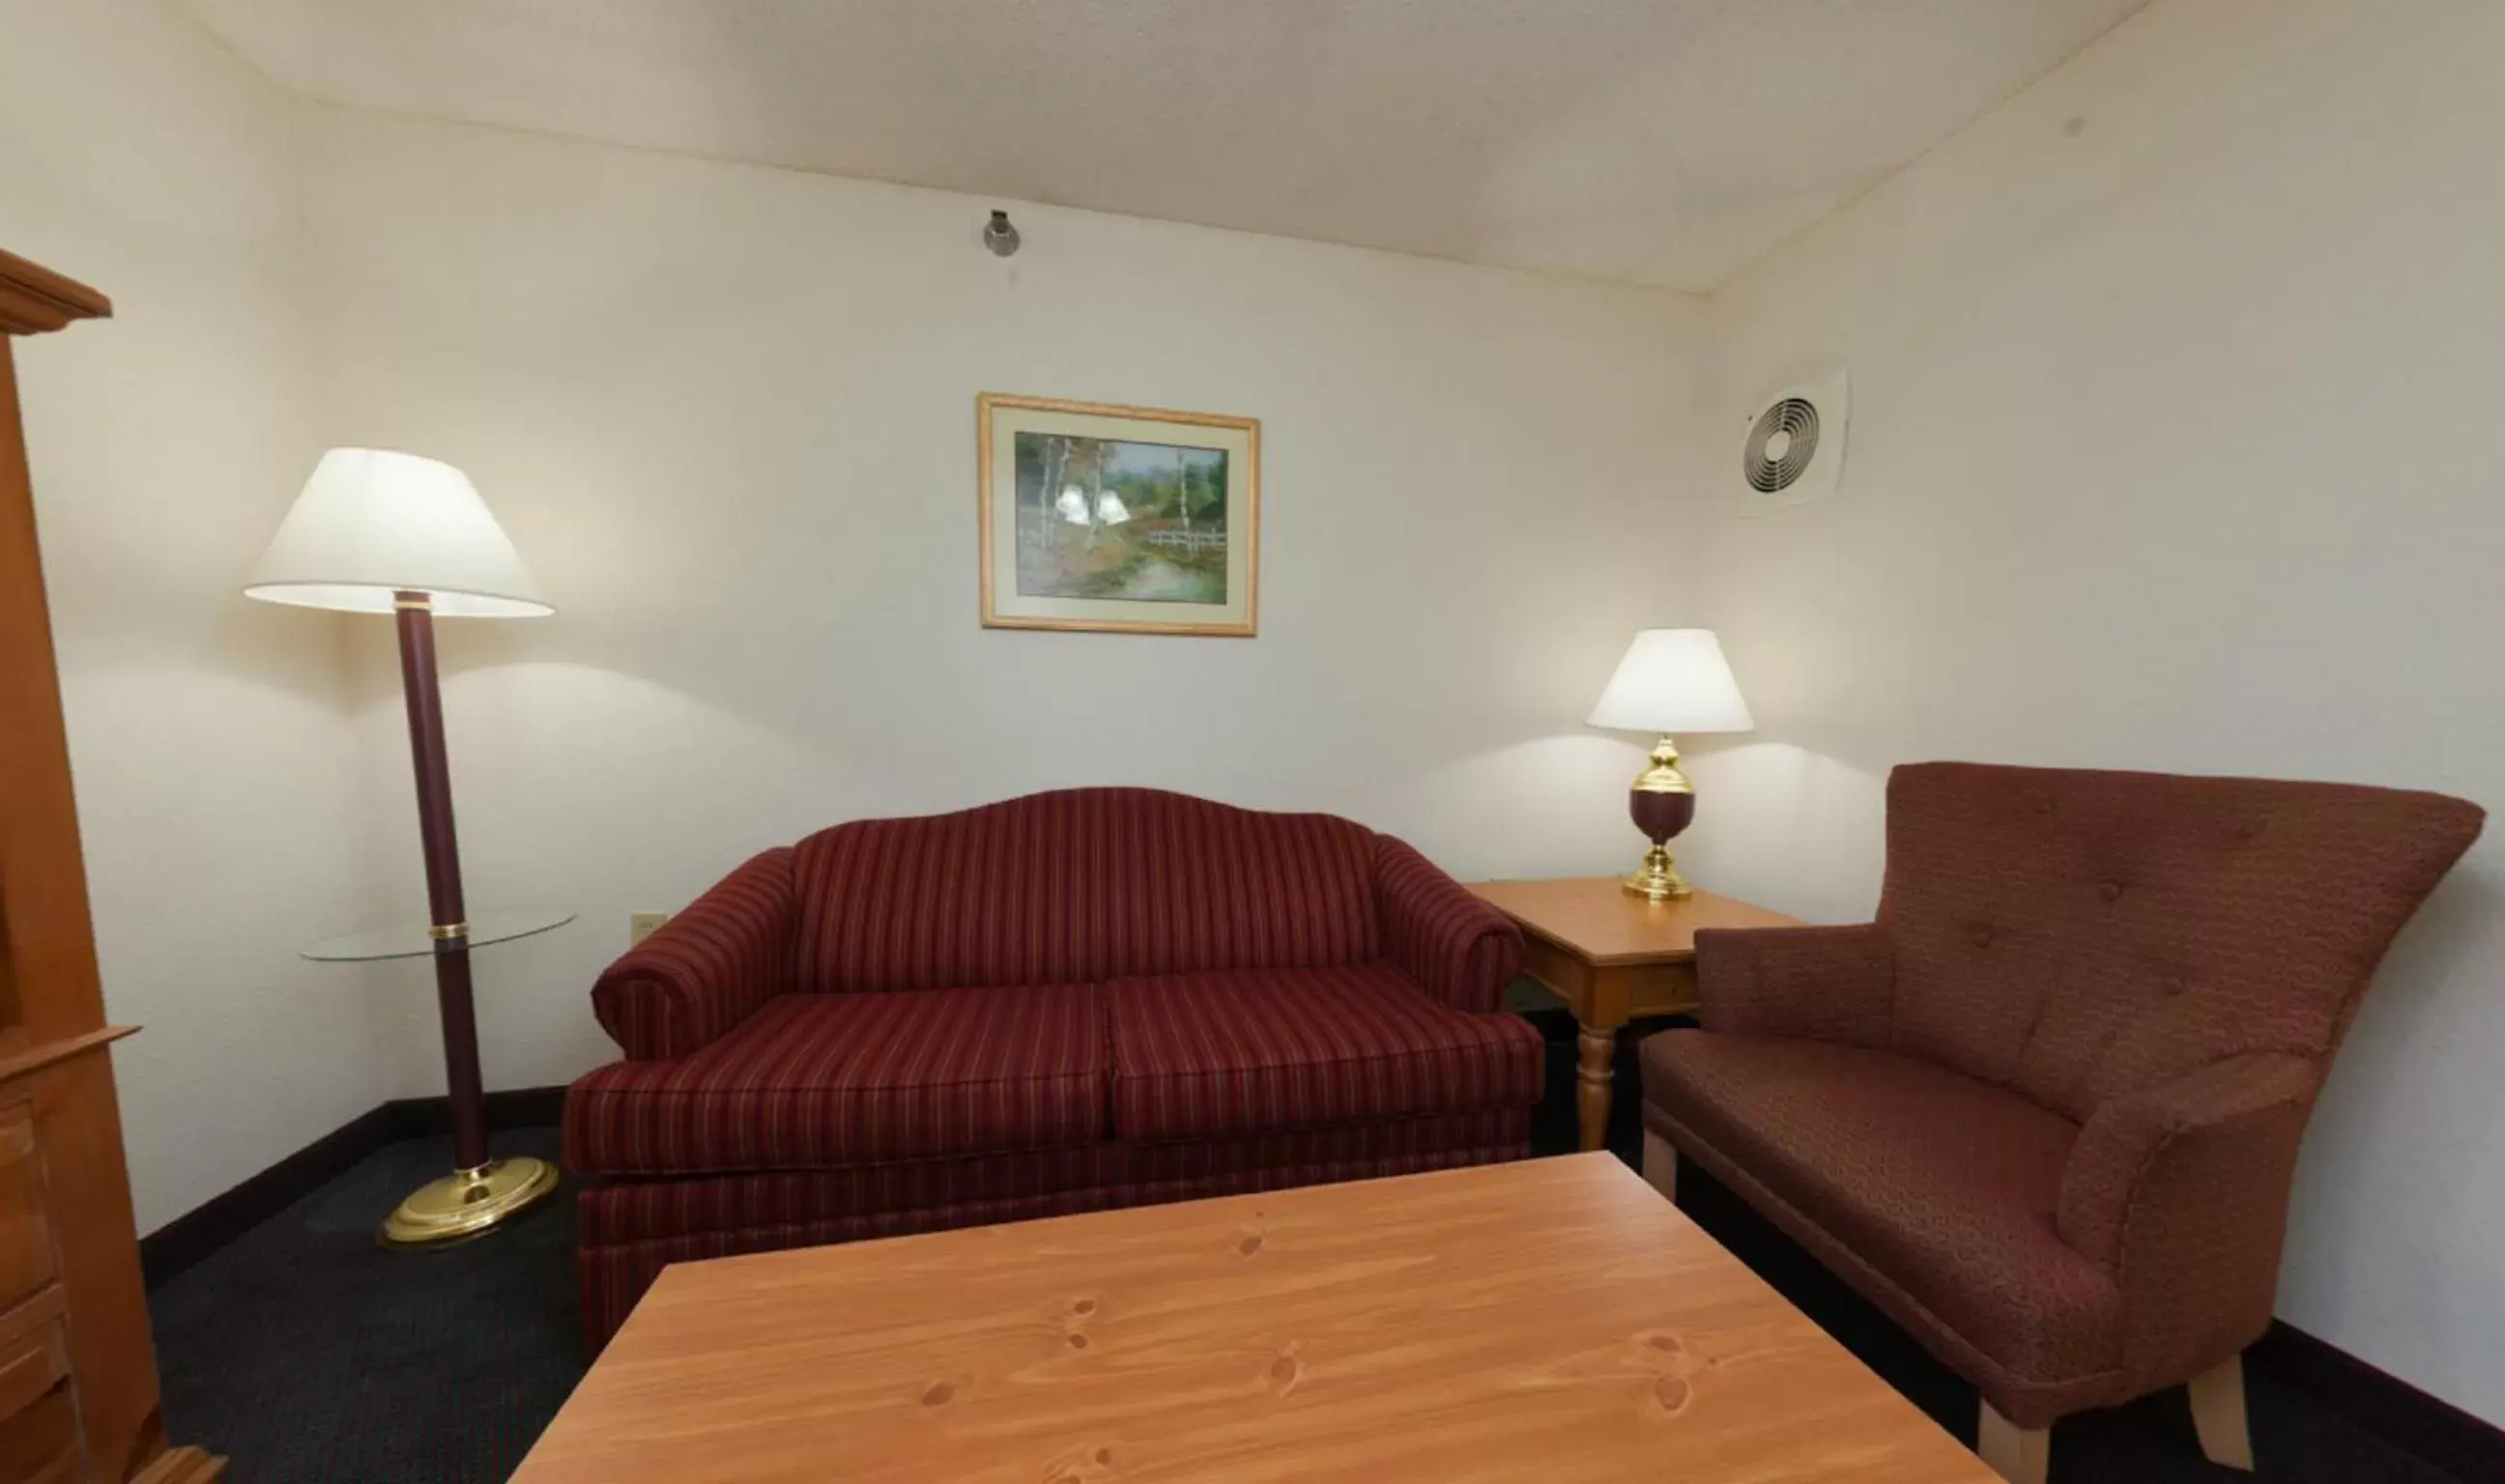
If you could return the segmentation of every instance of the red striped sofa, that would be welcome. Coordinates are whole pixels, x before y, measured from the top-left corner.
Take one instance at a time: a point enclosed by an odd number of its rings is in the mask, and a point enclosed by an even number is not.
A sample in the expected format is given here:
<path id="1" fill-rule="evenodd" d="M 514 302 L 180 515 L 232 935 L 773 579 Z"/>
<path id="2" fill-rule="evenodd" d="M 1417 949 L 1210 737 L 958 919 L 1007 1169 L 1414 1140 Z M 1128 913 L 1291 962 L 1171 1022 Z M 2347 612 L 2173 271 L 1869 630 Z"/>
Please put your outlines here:
<path id="1" fill-rule="evenodd" d="M 1516 1158 L 1525 1156 L 1543 1065 L 1537 1033 L 1499 1006 L 1522 951 L 1517 929 L 1401 842 L 1334 816 L 1258 812 L 1149 789 L 1082 789 L 1037 795 L 946 815 L 849 822 L 754 857 L 611 967 L 591 991 L 596 1016 L 625 1055 L 572 1085 L 564 1116 L 566 1163 L 582 1182 L 580 1258 L 585 1337 L 597 1351 L 664 1265 L 679 1260 Z"/>

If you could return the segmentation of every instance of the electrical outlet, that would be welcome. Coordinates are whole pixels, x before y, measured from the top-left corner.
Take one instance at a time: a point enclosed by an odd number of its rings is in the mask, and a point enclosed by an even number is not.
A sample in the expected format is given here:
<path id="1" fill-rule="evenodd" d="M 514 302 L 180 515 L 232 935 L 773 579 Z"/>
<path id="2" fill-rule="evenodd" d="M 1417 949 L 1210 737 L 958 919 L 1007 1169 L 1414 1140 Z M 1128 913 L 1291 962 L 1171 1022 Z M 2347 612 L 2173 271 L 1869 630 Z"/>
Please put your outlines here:
<path id="1" fill-rule="evenodd" d="M 630 914 L 629 931 L 630 945 L 639 944 L 661 926 L 669 919 L 670 914 L 658 911 L 638 911 Z"/>

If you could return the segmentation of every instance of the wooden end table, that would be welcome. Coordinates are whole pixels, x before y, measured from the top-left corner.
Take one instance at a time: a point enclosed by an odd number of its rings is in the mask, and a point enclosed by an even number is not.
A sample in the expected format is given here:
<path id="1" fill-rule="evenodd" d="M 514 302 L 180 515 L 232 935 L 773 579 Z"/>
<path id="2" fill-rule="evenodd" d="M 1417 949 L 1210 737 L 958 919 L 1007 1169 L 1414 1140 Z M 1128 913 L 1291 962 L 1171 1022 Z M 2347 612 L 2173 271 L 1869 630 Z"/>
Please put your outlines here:
<path id="1" fill-rule="evenodd" d="M 1617 877 L 1478 882 L 1468 888 L 1513 918 L 1528 940 L 1521 972 L 1564 998 L 1578 1023 L 1577 1102 L 1581 1150 L 1604 1147 L 1611 1104 L 1615 1031 L 1636 1017 L 1693 1013 L 1697 1003 L 1694 935 L 1698 929 L 1800 926 L 1797 918 L 1700 890 L 1684 901 L 1655 903 L 1624 891 Z"/>

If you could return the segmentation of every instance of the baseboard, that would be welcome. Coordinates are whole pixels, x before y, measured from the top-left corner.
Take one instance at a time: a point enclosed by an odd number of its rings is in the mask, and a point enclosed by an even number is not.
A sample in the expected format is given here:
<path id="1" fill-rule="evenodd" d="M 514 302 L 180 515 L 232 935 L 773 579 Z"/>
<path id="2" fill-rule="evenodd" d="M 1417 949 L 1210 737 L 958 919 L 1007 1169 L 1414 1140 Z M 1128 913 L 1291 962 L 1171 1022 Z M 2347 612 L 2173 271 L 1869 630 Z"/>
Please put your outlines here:
<path id="1" fill-rule="evenodd" d="M 2285 1322 L 2275 1320 L 2263 1338 L 2245 1352 L 2246 1365 L 2300 1393 L 2312 1403 L 2452 1478 L 2463 1480 L 2505 1479 L 2505 1432 Z"/>
<path id="2" fill-rule="evenodd" d="M 561 1119 L 565 1087 L 552 1086 L 490 1091 L 482 1099 L 489 1130 L 557 1125 Z M 379 1109 L 390 1116 L 390 1141 L 450 1133 L 450 1111 L 447 1097 L 434 1097 L 394 1100 Z"/>
<path id="3" fill-rule="evenodd" d="M 406 1139 L 444 1135 L 451 1129 L 448 1099 L 439 1096 L 394 1100 L 381 1104 L 140 1239 L 139 1248 L 145 1283 L 151 1291 L 219 1251 L 275 1212 L 314 1191 L 381 1147 Z M 565 1088 L 559 1086 L 490 1091 L 483 1101 L 490 1130 L 555 1125 L 560 1120 Z"/>

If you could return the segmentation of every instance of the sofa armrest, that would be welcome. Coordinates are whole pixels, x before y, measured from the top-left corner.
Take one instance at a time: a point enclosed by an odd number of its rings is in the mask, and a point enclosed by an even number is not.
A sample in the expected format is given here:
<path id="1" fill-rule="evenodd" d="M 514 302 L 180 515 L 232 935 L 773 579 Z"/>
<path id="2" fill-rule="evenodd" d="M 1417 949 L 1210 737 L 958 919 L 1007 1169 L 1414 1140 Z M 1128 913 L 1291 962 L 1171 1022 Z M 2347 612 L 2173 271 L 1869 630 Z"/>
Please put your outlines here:
<path id="1" fill-rule="evenodd" d="M 2121 1288 L 2126 1320 L 2125 1365 L 2136 1372 L 2181 1381 L 2251 1341 L 2270 1322 L 2297 1154 L 2321 1073 L 2313 1058 L 2283 1053 L 2249 1053 L 2225 1058 L 2149 1089 L 2104 1103 L 2085 1122 L 2063 1175 L 2055 1218 L 2063 1241 L 2105 1268 Z"/>
<path id="2" fill-rule="evenodd" d="M 1523 950 L 1523 935 L 1511 919 L 1453 880 L 1404 842 L 1379 835 L 1375 850 L 1374 880 L 1385 956 L 1443 1003 L 1464 1012 L 1485 1013 L 1501 1010 L 1503 990 L 1518 972 Z"/>
<path id="3" fill-rule="evenodd" d="M 1801 1038 L 1884 1049 L 1889 1039 L 1894 981 L 1893 950 L 1886 931 L 1874 924 L 1752 929 L 1706 929 L 1695 935 L 1700 1021 L 1708 1030 Z"/>
<path id="4" fill-rule="evenodd" d="M 790 989 L 795 924 L 792 847 L 765 850 L 737 869 L 614 963 L 595 984 L 592 996 L 596 1017 L 629 1060 L 667 1059 L 690 1053 L 729 1031 L 769 998 Z"/>

